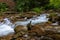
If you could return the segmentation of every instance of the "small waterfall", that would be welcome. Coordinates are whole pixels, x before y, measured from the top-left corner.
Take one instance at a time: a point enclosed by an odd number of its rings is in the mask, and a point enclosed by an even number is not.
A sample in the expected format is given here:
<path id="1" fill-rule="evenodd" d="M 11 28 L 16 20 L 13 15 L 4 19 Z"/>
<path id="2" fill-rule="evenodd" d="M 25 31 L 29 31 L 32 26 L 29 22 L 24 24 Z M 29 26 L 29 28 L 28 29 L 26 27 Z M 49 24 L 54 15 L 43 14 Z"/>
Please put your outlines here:
<path id="1" fill-rule="evenodd" d="M 11 24 L 10 20 L 7 18 L 5 18 L 4 21 L 4 23 L 8 25 Z"/>
<path id="2" fill-rule="evenodd" d="M 7 17 L 6 19 L 5 17 L 4 22 L 0 22 L 0 36 L 4 36 L 10 34 L 10 33 L 14 33 L 14 29 L 11 27 L 14 27 L 12 23 L 11 24 L 10 19 L 9 21 Z"/>
<path id="3" fill-rule="evenodd" d="M 8 19 L 10 18 L 5 18 L 4 20 L 4 24 L 11 26 L 13 29 L 15 26 L 15 24 L 11 23 L 12 22 Z"/>

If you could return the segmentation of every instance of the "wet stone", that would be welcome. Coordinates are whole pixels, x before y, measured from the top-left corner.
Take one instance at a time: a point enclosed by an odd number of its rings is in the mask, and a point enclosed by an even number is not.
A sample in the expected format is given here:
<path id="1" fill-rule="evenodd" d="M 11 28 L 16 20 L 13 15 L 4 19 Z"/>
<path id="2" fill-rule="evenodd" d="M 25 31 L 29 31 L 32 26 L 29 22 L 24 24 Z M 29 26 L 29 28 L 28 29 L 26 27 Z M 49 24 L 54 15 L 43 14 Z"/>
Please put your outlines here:
<path id="1" fill-rule="evenodd" d="M 14 38 L 16 38 L 22 36 L 27 33 L 27 28 L 26 28 L 23 26 L 18 26 L 13 30 L 15 30 L 15 34 Z"/>
<path id="2" fill-rule="evenodd" d="M 45 35 L 45 32 L 43 28 L 39 25 L 34 25 L 29 32 L 29 35 L 34 35 L 38 36 Z"/>
<path id="3" fill-rule="evenodd" d="M 40 40 L 54 40 L 52 38 L 45 36 L 41 36 Z"/>
<path id="4" fill-rule="evenodd" d="M 15 29 L 14 29 L 16 33 L 22 31 L 27 31 L 27 27 L 19 25 L 20 26 L 15 27 Z"/>

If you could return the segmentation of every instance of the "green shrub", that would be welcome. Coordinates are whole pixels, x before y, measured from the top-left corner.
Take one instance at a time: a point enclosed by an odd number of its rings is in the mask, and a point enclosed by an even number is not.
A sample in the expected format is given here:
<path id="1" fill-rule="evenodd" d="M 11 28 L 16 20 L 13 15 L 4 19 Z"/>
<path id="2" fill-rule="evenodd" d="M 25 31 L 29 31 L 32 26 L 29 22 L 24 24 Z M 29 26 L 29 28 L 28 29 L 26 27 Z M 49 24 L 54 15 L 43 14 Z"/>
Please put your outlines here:
<path id="1" fill-rule="evenodd" d="M 8 6 L 4 3 L 0 3 L 0 12 L 3 12 L 8 10 Z"/>
<path id="2" fill-rule="evenodd" d="M 33 8 L 32 11 L 35 11 L 33 12 L 39 13 L 43 11 L 43 8 L 41 8 L 35 7 L 37 8 Z"/>
<path id="3" fill-rule="evenodd" d="M 21 12 L 25 11 L 29 11 L 34 8 L 38 7 L 39 8 L 46 5 L 49 1 L 50 0 L 17 0 L 15 1 L 16 3 L 16 7 L 14 7 L 18 10 L 17 11 Z"/>
<path id="4" fill-rule="evenodd" d="M 56 9 L 60 10 L 60 0 L 48 0 L 50 1 L 48 5 L 45 6 L 45 9 Z"/>
<path id="5" fill-rule="evenodd" d="M 53 8 L 60 9 L 60 0 L 50 0 L 50 5 L 53 5 L 55 7 Z"/>

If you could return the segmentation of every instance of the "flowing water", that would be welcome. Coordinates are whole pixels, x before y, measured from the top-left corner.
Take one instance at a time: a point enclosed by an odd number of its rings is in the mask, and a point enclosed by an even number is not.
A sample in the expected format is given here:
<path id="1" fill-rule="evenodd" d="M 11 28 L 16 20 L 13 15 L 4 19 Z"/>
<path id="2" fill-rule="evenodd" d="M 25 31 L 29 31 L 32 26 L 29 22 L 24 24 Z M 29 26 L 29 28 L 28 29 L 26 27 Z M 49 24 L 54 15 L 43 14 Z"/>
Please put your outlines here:
<path id="1" fill-rule="evenodd" d="M 28 19 L 27 21 L 18 21 L 14 23 L 17 25 L 21 25 L 26 26 L 29 22 L 30 24 L 30 20 L 32 25 L 39 23 L 46 22 L 48 21 L 47 14 L 41 14 L 41 15 L 35 18 Z"/>
<path id="2" fill-rule="evenodd" d="M 11 23 L 10 20 L 9 21 L 7 17 L 6 19 L 5 17 L 4 22 L 0 22 L 0 36 L 3 36 L 14 33 L 14 29 L 11 27 L 14 27 L 14 24 Z"/>
<path id="3" fill-rule="evenodd" d="M 32 25 L 39 23 L 46 22 L 48 21 L 47 14 L 41 14 L 41 15 L 35 18 L 34 17 L 30 19 L 28 19 L 25 21 L 18 21 L 14 23 L 16 24 L 10 23 L 12 22 L 8 19 L 10 18 L 5 18 L 3 22 L 0 22 L 0 36 L 8 35 L 9 34 L 14 33 L 14 28 L 19 25 L 21 25 L 26 26 L 29 22 L 30 24 L 30 20 Z"/>

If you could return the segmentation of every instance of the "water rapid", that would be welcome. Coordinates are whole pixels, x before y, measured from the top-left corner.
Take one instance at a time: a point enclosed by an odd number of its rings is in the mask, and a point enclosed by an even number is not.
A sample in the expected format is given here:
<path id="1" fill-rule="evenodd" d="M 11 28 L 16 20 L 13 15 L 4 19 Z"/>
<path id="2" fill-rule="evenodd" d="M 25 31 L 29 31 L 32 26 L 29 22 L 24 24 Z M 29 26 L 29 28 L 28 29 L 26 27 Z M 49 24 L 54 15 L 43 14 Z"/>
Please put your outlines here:
<path id="1" fill-rule="evenodd" d="M 19 25 L 21 25 L 26 26 L 29 22 L 30 24 L 30 20 L 32 25 L 39 23 L 46 22 L 48 21 L 47 15 L 45 14 L 41 14 L 41 15 L 35 18 L 28 19 L 25 21 L 19 21 L 15 22 L 15 24 L 12 23 L 9 18 L 5 18 L 3 22 L 0 22 L 0 36 L 4 36 L 9 34 L 14 33 L 14 28 Z"/>

